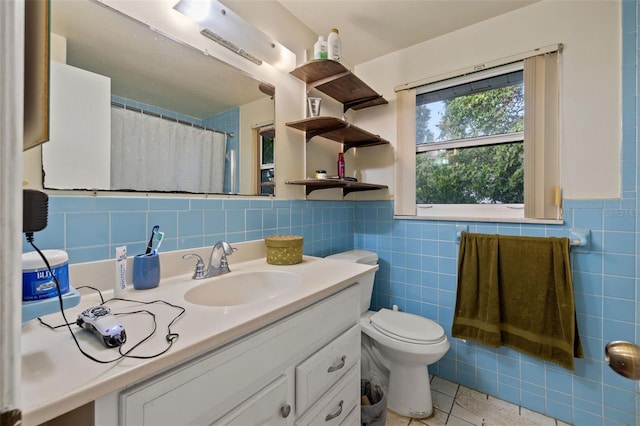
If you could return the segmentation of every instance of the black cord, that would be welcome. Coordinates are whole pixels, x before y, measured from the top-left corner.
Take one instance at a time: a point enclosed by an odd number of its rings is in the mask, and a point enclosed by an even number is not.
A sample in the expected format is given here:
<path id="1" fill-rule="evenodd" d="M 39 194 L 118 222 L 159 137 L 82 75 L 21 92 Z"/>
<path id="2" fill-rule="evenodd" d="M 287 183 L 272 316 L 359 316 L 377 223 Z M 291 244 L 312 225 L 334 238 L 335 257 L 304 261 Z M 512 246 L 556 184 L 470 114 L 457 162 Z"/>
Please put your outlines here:
<path id="1" fill-rule="evenodd" d="M 130 355 L 130 353 L 152 337 L 155 333 L 157 329 L 156 315 L 148 310 L 141 310 L 123 313 L 113 314 L 117 316 L 145 313 L 151 316 L 153 320 L 153 330 L 145 337 L 140 341 L 124 352 L 122 350 L 122 345 L 118 346 L 119 357 L 111 360 L 100 360 L 85 352 L 81 347 L 71 327 L 75 323 L 70 323 L 65 315 L 63 301 L 59 283 L 53 272 L 48 260 L 37 246 L 33 242 L 33 233 L 29 232 L 25 234 L 27 240 L 40 256 L 44 262 L 56 285 L 58 299 L 61 313 L 64 320 L 64 324 L 53 326 L 48 324 L 38 317 L 39 322 L 50 329 L 55 330 L 66 326 L 70 333 L 79 351 L 86 357 L 96 362 L 105 364 L 118 361 L 123 358 L 146 359 L 151 359 L 159 356 L 167 352 L 172 346 L 175 341 L 179 338 L 179 333 L 171 333 L 171 326 L 186 312 L 185 308 L 165 301 L 159 300 L 148 302 L 144 302 L 120 298 L 113 298 L 105 301 L 100 290 L 90 286 L 82 286 L 77 288 L 89 288 L 94 290 L 99 294 L 102 305 L 114 300 L 118 300 L 142 304 L 150 304 L 161 303 L 180 310 L 180 313 L 169 323 L 167 335 L 165 336 L 168 346 L 160 352 L 149 356 Z"/>
<path id="2" fill-rule="evenodd" d="M 180 313 L 176 316 L 173 319 L 167 326 L 167 333 L 165 336 L 166 341 L 168 342 L 168 346 L 163 351 L 151 356 L 145 356 L 127 355 L 141 343 L 149 339 L 152 335 L 148 336 L 142 341 L 126 352 L 122 354 L 122 346 L 119 347 L 119 352 L 125 357 L 139 359 L 150 359 L 166 353 L 170 349 L 173 344 L 179 337 L 179 333 L 172 333 L 171 330 L 172 325 L 186 312 L 186 308 L 172 304 L 163 300 L 156 300 L 149 302 L 142 302 L 134 300 L 122 298 L 113 298 L 103 302 L 103 305 L 109 302 L 116 300 L 135 303 L 148 304 L 153 304 L 160 303 L 180 310 Z M 154 316 L 154 328 L 153 332 L 154 334 L 157 326 L 155 320 L 155 315 L 151 314 Z"/>
<path id="3" fill-rule="evenodd" d="M 55 330 L 64 327 L 68 325 L 75 325 L 78 323 L 74 322 L 70 323 L 66 323 L 55 326 L 53 326 L 45 322 L 39 317 L 37 317 L 38 320 L 40 324 L 52 330 Z M 88 288 L 93 290 L 97 292 L 101 300 L 101 304 L 105 303 L 102 293 L 100 290 L 94 287 L 86 285 L 82 286 L 76 287 L 76 291 L 84 288 Z M 57 286 L 57 279 L 56 281 L 55 280 Z M 53 273 L 50 274 L 53 276 Z"/>
<path id="4" fill-rule="evenodd" d="M 98 289 L 94 287 L 86 285 L 84 285 L 82 286 L 76 287 L 76 291 L 77 290 L 85 288 L 88 288 L 97 292 L 101 300 L 101 304 L 104 304 L 105 302 L 104 298 L 103 297 L 102 292 Z"/>

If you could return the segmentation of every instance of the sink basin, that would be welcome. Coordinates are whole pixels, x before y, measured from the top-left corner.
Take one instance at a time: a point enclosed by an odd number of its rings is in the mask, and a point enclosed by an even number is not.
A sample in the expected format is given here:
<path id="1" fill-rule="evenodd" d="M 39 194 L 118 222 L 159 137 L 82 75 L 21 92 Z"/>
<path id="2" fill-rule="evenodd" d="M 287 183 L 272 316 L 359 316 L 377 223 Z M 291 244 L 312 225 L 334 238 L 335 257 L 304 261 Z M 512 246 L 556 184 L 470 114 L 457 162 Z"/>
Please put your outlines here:
<path id="1" fill-rule="evenodd" d="M 204 280 L 203 283 L 187 291 L 184 296 L 186 301 L 195 304 L 209 306 L 231 306 L 249 304 L 263 301 L 274 298 L 298 287 L 302 282 L 301 276 L 295 273 L 282 271 L 252 271 L 250 272 L 231 272 L 225 275 Z"/>

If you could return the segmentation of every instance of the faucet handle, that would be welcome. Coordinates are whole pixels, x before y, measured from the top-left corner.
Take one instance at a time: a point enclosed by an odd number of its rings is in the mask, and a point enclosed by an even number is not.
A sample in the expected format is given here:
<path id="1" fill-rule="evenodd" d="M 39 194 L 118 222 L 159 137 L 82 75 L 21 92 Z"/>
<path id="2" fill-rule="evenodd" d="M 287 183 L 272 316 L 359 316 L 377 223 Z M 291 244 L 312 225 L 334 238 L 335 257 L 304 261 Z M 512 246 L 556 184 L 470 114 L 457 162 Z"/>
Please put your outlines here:
<path id="1" fill-rule="evenodd" d="M 192 275 L 192 279 L 199 279 L 205 277 L 205 266 L 202 257 L 196 254 L 187 254 L 183 256 L 183 259 L 197 258 L 196 268 L 193 277 Z"/>

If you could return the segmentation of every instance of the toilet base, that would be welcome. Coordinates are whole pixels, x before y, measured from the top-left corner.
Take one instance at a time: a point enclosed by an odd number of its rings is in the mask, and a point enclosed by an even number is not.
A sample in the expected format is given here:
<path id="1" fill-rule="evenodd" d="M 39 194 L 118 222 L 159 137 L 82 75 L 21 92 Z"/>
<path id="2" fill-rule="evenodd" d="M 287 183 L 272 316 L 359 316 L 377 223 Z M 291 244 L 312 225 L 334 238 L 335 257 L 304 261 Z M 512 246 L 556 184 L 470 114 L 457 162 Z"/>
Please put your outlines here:
<path id="1" fill-rule="evenodd" d="M 428 369 L 424 364 L 420 365 L 410 365 L 395 363 L 391 363 L 390 370 L 388 395 L 388 408 L 397 413 L 403 416 L 414 418 L 425 418 L 431 416 L 433 412 L 433 406 L 429 378 Z"/>

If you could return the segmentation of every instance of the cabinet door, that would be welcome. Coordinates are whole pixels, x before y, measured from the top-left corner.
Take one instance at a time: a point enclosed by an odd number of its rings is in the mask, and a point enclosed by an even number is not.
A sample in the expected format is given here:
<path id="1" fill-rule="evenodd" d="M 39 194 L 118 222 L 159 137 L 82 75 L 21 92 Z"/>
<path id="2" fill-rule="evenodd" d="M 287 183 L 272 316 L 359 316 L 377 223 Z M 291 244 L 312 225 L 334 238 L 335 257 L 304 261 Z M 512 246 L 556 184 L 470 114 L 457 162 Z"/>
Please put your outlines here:
<path id="1" fill-rule="evenodd" d="M 286 425 L 289 418 L 293 417 L 292 407 L 288 397 L 288 381 L 286 375 L 282 375 L 232 411 L 221 419 L 213 423 L 214 425 L 235 426 L 244 426 L 253 425 L 257 426 L 268 425 Z"/>

